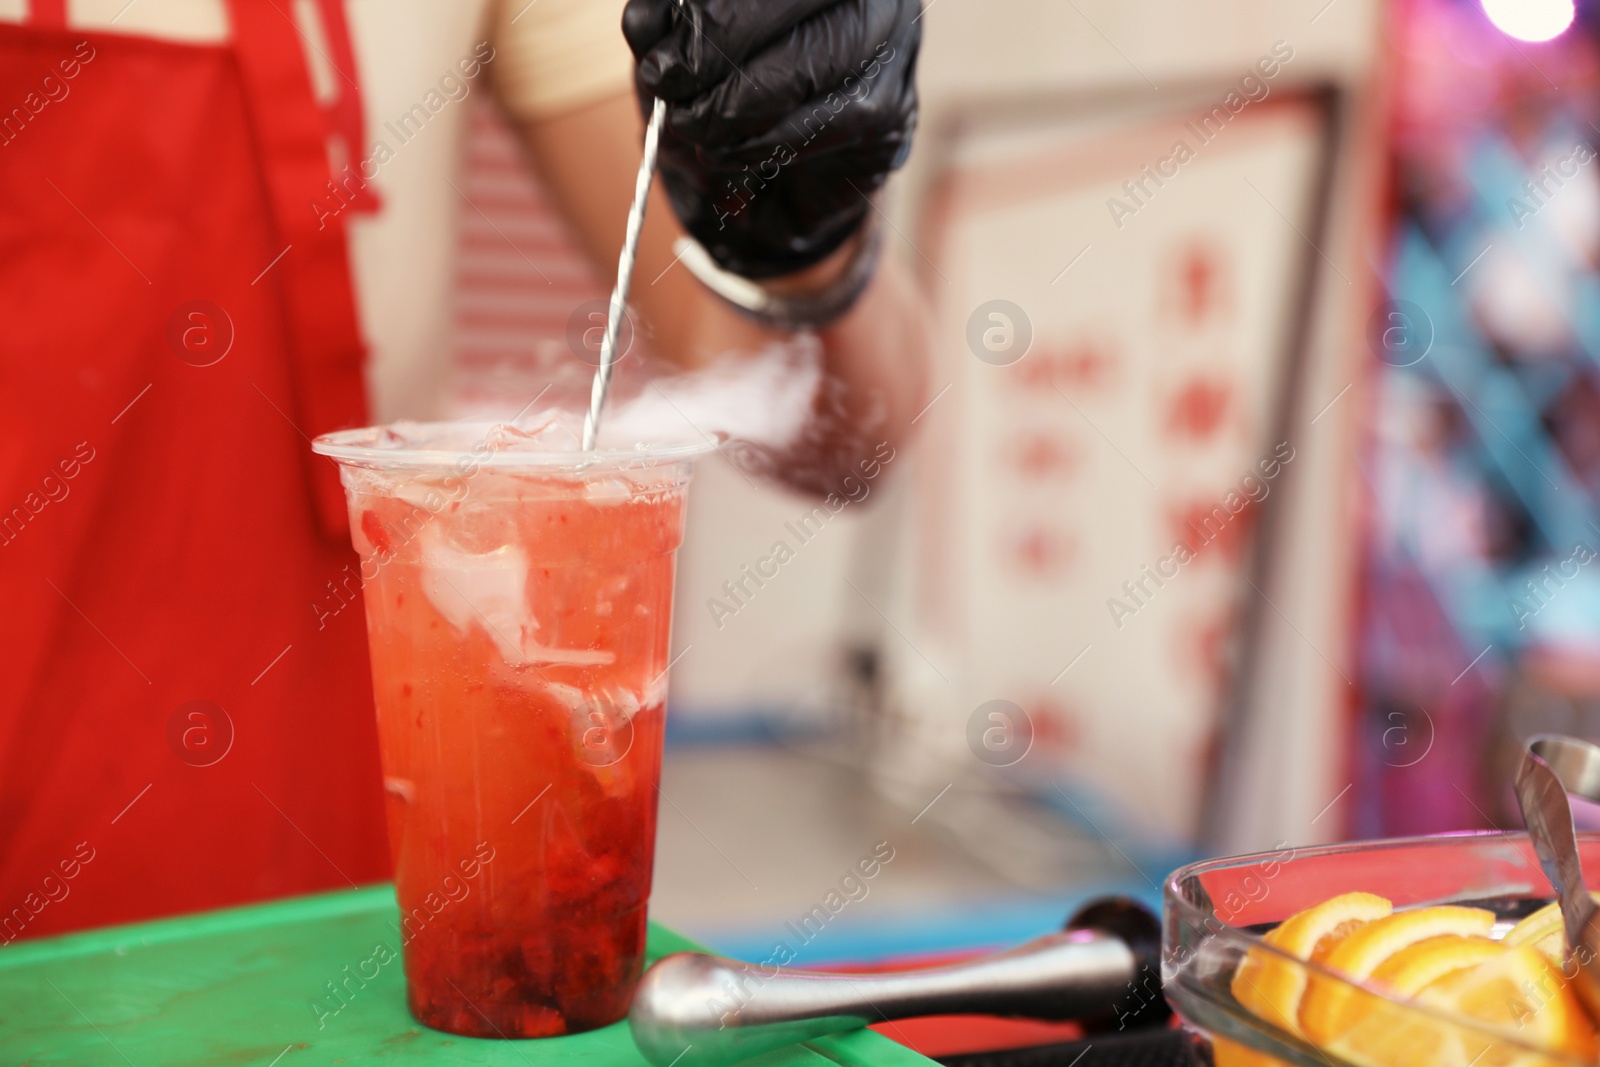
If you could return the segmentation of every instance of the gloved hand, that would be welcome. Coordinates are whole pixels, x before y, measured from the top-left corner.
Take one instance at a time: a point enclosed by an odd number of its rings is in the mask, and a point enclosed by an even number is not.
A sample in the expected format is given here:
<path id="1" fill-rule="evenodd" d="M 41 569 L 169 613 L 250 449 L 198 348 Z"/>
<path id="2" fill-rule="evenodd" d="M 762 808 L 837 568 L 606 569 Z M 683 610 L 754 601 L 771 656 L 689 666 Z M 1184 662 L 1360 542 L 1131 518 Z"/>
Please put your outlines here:
<path id="1" fill-rule="evenodd" d="M 658 157 L 663 185 L 679 219 L 721 266 L 746 277 L 761 278 L 794 272 L 823 260 L 854 233 L 871 207 L 867 199 L 907 157 L 918 110 L 914 74 L 920 38 L 920 0 L 683 0 L 627 0 L 622 30 L 638 60 L 636 83 L 646 110 L 656 96 L 669 104 Z"/>

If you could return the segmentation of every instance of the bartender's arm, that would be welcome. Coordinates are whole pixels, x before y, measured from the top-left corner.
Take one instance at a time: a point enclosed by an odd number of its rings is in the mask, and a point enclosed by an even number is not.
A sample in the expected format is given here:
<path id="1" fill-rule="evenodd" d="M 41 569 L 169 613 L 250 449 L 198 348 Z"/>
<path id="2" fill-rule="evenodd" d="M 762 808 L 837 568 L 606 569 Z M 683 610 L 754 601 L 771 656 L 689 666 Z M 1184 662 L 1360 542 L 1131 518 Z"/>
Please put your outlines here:
<path id="1" fill-rule="evenodd" d="M 868 198 L 905 156 L 915 118 L 916 0 L 790 0 L 689 0 L 689 14 L 669 12 L 673 0 L 631 0 L 624 18 L 644 89 L 669 100 L 669 129 L 663 141 L 660 179 L 653 190 L 629 303 L 642 312 L 658 355 L 687 370 L 732 356 L 754 356 L 792 333 L 740 312 L 714 294 L 677 257 L 673 243 L 688 229 L 721 268 L 779 294 L 850 297 L 850 276 L 879 210 Z M 827 384 L 815 399 L 811 427 L 773 473 L 797 489 L 829 492 L 882 442 L 901 443 L 924 402 L 926 343 L 916 293 L 893 257 L 887 255 L 847 311 L 816 326 Z M 641 148 L 641 106 L 627 91 L 571 111 L 519 122 L 547 189 L 608 279 L 621 246 Z"/>

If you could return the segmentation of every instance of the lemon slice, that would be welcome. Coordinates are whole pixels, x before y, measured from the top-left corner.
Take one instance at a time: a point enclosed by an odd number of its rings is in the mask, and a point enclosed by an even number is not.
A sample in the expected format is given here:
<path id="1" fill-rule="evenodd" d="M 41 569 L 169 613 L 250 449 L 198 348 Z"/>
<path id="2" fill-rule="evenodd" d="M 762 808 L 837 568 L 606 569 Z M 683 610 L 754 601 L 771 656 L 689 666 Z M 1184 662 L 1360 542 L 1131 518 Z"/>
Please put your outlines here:
<path id="1" fill-rule="evenodd" d="M 1525 917 L 1513 926 L 1502 938 L 1502 943 L 1509 945 L 1528 944 L 1537 942 L 1553 930 L 1558 931 L 1564 928 L 1558 902 L 1554 901 Z"/>
<path id="2" fill-rule="evenodd" d="M 1505 935 L 1503 942 L 1508 945 L 1528 945 L 1559 965 L 1565 958 L 1567 948 L 1563 920 L 1557 902 L 1552 904 L 1524 918 Z"/>
<path id="3" fill-rule="evenodd" d="M 1264 936 L 1265 941 L 1282 952 L 1302 960 L 1311 960 L 1364 924 L 1391 914 L 1391 901 L 1372 894 L 1356 892 L 1337 896 L 1293 915 Z M 1260 1018 L 1293 1034 L 1300 1034 L 1298 1022 L 1300 1002 L 1306 986 L 1305 969 L 1274 954 L 1252 948 L 1242 960 L 1230 987 L 1237 1002 Z"/>
<path id="4" fill-rule="evenodd" d="M 1506 945 L 1527 944 L 1535 948 L 1559 967 L 1565 962 L 1567 952 L 1564 925 L 1558 902 L 1553 902 L 1518 922 L 1502 939 Z M 1590 893 L 1596 901 L 1600 903 L 1600 893 Z"/>
<path id="5" fill-rule="evenodd" d="M 1490 932 L 1496 917 L 1489 910 L 1454 906 L 1436 906 L 1395 913 L 1362 925 L 1330 947 L 1326 954 L 1313 958 L 1331 970 L 1337 971 L 1358 983 L 1367 981 L 1378 967 L 1395 954 L 1422 941 L 1446 935 L 1482 938 Z M 1323 1047 L 1340 1035 L 1342 1026 L 1348 1025 L 1344 1010 L 1354 990 L 1321 977 L 1311 977 L 1301 1000 L 1300 1029 L 1310 1041 Z"/>

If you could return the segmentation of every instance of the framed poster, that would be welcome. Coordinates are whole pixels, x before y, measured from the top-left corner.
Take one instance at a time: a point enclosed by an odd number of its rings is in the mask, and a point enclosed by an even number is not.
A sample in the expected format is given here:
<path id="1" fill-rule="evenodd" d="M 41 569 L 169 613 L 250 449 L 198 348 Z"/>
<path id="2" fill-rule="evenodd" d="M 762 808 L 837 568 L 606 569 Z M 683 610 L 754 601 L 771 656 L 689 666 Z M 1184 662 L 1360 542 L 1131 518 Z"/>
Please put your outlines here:
<path id="1" fill-rule="evenodd" d="M 946 142 L 946 160 L 922 201 L 914 247 L 936 307 L 938 358 L 906 521 L 912 548 L 893 597 L 903 632 L 883 640 L 905 766 L 971 767 L 971 758 L 1045 783 L 1088 820 L 1169 843 L 1194 840 L 1224 744 L 1246 726 L 1232 695 L 1252 621 L 1265 609 L 1260 531 L 1300 452 L 1286 416 L 1295 400 L 1317 273 L 1333 266 L 1316 247 L 1327 208 L 1333 104 L 1328 94 L 1279 91 L 1264 74 L 1165 114 L 1101 109 L 1066 119 L 990 124 L 977 112 Z"/>

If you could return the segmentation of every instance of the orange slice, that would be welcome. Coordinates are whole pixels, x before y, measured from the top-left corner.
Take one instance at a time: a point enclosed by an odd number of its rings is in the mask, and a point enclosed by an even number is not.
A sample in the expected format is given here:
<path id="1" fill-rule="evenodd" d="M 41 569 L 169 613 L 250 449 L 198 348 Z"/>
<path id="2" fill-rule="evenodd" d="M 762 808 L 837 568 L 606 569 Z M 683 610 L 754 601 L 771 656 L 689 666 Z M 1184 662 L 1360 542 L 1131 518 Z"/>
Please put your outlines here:
<path id="1" fill-rule="evenodd" d="M 1334 944 L 1318 962 L 1358 983 L 1367 981 L 1381 964 L 1400 951 L 1425 940 L 1446 935 L 1481 938 L 1490 932 L 1496 917 L 1488 910 L 1454 906 L 1437 906 L 1395 913 L 1362 925 Z M 1323 1046 L 1336 1039 L 1348 1022 L 1344 1010 L 1354 991 L 1347 986 L 1316 976 L 1310 979 L 1300 1002 L 1300 1029 L 1311 1042 Z"/>
<path id="2" fill-rule="evenodd" d="M 1217 1035 L 1211 1035 L 1212 1064 L 1216 1067 L 1285 1067 L 1282 1061 Z"/>
<path id="3" fill-rule="evenodd" d="M 1427 986 L 1449 974 L 1483 963 L 1505 952 L 1507 945 L 1484 937 L 1447 934 L 1425 939 L 1395 953 L 1378 965 L 1371 974 L 1369 984 L 1383 988 L 1388 995 L 1411 999 Z"/>
<path id="4" fill-rule="evenodd" d="M 1477 1020 L 1489 1028 L 1545 1051 L 1592 1062 L 1598 1047 L 1594 1027 L 1572 989 L 1555 966 L 1529 944 L 1509 946 L 1501 955 L 1469 969 L 1446 975 L 1422 989 L 1417 1002 Z M 1460 1036 L 1468 1058 L 1477 1057 L 1492 1048 L 1509 1051 L 1480 1035 L 1467 1033 Z M 1537 1062 L 1538 1057 L 1514 1057 L 1509 1062 Z M 1493 1062 L 1501 1062 L 1503 1057 L 1491 1056 Z"/>
<path id="5" fill-rule="evenodd" d="M 1377 966 L 1366 983 L 1375 993 L 1357 992 L 1343 999 L 1331 1028 L 1338 1035 L 1326 1047 L 1344 1058 L 1362 1064 L 1429 1065 L 1433 1067 L 1465 1067 L 1466 1059 L 1452 1027 L 1399 1005 L 1395 1001 L 1408 1000 L 1439 979 L 1474 967 L 1508 951 L 1502 944 L 1482 937 L 1447 934 L 1423 940 L 1398 951 Z"/>
<path id="6" fill-rule="evenodd" d="M 1263 937 L 1266 942 L 1282 952 L 1306 961 L 1329 951 L 1332 946 L 1366 923 L 1388 916 L 1393 909 L 1390 901 L 1372 894 L 1356 892 L 1340 895 L 1293 915 Z M 1291 1033 L 1300 1034 L 1298 1022 L 1300 1003 L 1307 984 L 1305 969 L 1274 954 L 1253 949 L 1246 953 L 1230 986 L 1236 1001 L 1256 1016 Z"/>
<path id="7" fill-rule="evenodd" d="M 1502 1055 L 1476 1062 L 1467 1054 L 1460 1027 L 1420 1012 L 1414 1007 L 1362 993 L 1358 995 L 1364 1006 L 1357 1021 L 1336 1040 L 1321 1048 L 1342 1062 L 1370 1067 L 1502 1067 L 1508 1067 L 1514 1060 Z M 1541 1067 L 1556 1067 L 1547 1061 Z"/>
<path id="8" fill-rule="evenodd" d="M 1491 1064 L 1497 1067 L 1554 1067 L 1551 1058 L 1510 1044 L 1512 1040 L 1556 1054 L 1591 1060 L 1596 1048 L 1592 1024 L 1556 969 L 1529 945 L 1511 946 L 1479 938 L 1446 935 L 1422 941 L 1393 955 L 1373 971 L 1367 985 L 1384 987 L 1385 996 L 1354 990 L 1342 1005 L 1339 1036 L 1322 1047 L 1346 1060 L 1369 1067 L 1468 1067 Z M 1389 997 L 1406 997 L 1439 1013 L 1426 1014 Z M 1478 1028 L 1455 1025 L 1441 1015 L 1474 1020 Z M 1506 1035 L 1507 1042 L 1491 1036 L 1494 1030 Z"/>

